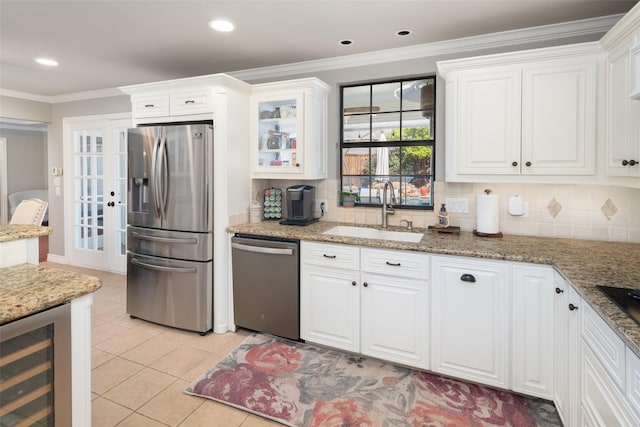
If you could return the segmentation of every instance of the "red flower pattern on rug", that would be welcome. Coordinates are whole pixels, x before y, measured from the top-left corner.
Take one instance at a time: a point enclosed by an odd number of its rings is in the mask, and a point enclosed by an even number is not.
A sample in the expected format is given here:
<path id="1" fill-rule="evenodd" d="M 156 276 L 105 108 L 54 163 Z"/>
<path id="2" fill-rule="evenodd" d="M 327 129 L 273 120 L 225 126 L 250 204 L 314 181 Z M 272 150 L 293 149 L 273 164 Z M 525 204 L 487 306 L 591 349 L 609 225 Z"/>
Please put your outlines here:
<path id="1" fill-rule="evenodd" d="M 475 427 L 512 426 L 517 427 L 562 426 L 552 402 L 524 397 L 511 393 L 447 378 L 426 372 L 399 367 L 376 360 L 255 333 L 188 387 L 186 393 L 216 400 L 295 427 L 372 427 L 395 426 L 418 427 L 452 427 L 471 426 Z"/>

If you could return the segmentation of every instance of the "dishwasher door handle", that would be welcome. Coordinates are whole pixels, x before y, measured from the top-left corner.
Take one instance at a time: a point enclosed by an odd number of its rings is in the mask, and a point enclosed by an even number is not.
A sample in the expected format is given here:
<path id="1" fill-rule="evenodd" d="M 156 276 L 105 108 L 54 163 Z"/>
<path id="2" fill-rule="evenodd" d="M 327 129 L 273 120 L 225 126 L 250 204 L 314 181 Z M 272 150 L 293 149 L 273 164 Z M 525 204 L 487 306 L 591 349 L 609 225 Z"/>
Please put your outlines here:
<path id="1" fill-rule="evenodd" d="M 245 251 L 258 253 L 280 255 L 293 255 L 294 251 L 293 249 L 285 249 L 265 247 L 246 245 L 238 243 L 232 243 L 231 248 Z"/>

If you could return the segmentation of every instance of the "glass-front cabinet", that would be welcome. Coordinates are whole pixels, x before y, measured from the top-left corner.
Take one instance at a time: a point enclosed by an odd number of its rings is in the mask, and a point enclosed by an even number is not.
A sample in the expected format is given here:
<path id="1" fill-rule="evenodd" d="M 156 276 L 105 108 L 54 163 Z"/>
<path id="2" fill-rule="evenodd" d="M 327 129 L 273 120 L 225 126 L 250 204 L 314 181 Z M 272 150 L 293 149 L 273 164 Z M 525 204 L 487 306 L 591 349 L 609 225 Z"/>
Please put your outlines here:
<path id="1" fill-rule="evenodd" d="M 251 115 L 252 129 L 251 133 L 252 153 L 252 178 L 279 178 L 294 177 L 298 179 L 321 179 L 327 176 L 326 130 L 327 116 L 327 94 L 330 86 L 314 78 L 255 85 L 252 89 Z"/>

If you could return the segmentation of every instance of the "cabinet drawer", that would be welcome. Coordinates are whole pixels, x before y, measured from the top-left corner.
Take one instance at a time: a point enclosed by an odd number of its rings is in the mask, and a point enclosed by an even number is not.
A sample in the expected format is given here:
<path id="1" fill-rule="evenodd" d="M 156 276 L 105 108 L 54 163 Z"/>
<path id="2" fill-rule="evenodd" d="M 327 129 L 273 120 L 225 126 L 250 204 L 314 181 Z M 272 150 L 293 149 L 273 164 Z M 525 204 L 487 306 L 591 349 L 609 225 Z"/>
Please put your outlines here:
<path id="1" fill-rule="evenodd" d="M 588 304 L 583 304 L 584 308 L 584 313 L 582 331 L 582 337 L 584 341 L 591 349 L 604 368 L 618 387 L 623 391 L 625 390 L 625 353 L 626 347 L 624 343 Z"/>
<path id="2" fill-rule="evenodd" d="M 330 267 L 356 270 L 360 269 L 359 248 L 354 246 L 318 243 L 303 241 L 301 244 L 301 263 L 325 266 Z"/>
<path id="3" fill-rule="evenodd" d="M 171 115 L 181 115 L 212 112 L 213 110 L 213 95 L 211 90 L 199 90 L 201 91 L 177 92 L 171 94 Z"/>
<path id="4" fill-rule="evenodd" d="M 627 356 L 627 364 L 626 369 L 627 373 L 626 382 L 626 396 L 632 409 L 635 411 L 636 416 L 640 417 L 640 359 L 637 355 L 627 348 L 626 352 Z"/>
<path id="5" fill-rule="evenodd" d="M 165 93 L 164 95 L 144 96 L 133 96 L 132 99 L 133 109 L 135 117 L 152 117 L 169 116 L 169 96 Z"/>
<path id="6" fill-rule="evenodd" d="M 422 279 L 429 280 L 429 255 L 414 253 L 409 252 L 362 248 L 361 251 L 361 265 L 363 271 L 402 277 Z"/>

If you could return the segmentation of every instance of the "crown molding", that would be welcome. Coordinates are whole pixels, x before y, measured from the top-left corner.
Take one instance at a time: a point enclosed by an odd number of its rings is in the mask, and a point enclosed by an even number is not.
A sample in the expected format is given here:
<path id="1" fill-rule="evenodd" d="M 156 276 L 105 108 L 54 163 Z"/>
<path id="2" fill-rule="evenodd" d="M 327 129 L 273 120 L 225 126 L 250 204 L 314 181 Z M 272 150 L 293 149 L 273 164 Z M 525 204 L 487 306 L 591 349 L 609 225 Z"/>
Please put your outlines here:
<path id="1" fill-rule="evenodd" d="M 448 55 L 484 49 L 514 46 L 530 43 L 550 41 L 572 37 L 605 33 L 625 15 L 619 14 L 582 20 L 507 31 L 477 36 L 411 46 L 316 60 L 228 72 L 226 74 L 241 80 L 246 80 L 283 77 L 295 74 L 310 73 L 377 64 L 442 55 Z M 0 95 L 47 103 L 60 103 L 123 95 L 119 88 L 112 88 L 51 96 L 40 95 L 4 89 L 0 89 Z"/>
<path id="2" fill-rule="evenodd" d="M 0 96 L 12 97 L 26 100 L 39 102 L 46 103 L 51 103 L 51 96 L 40 95 L 24 92 L 0 88 Z"/>
<path id="3" fill-rule="evenodd" d="M 289 75 L 301 73 L 308 73 L 384 63 L 442 55 L 448 55 L 484 49 L 514 46 L 530 43 L 550 41 L 572 37 L 606 33 L 624 15 L 613 15 L 563 23 L 508 31 L 431 43 L 344 56 L 289 64 L 230 72 L 228 74 L 243 80 L 283 77 Z"/>

